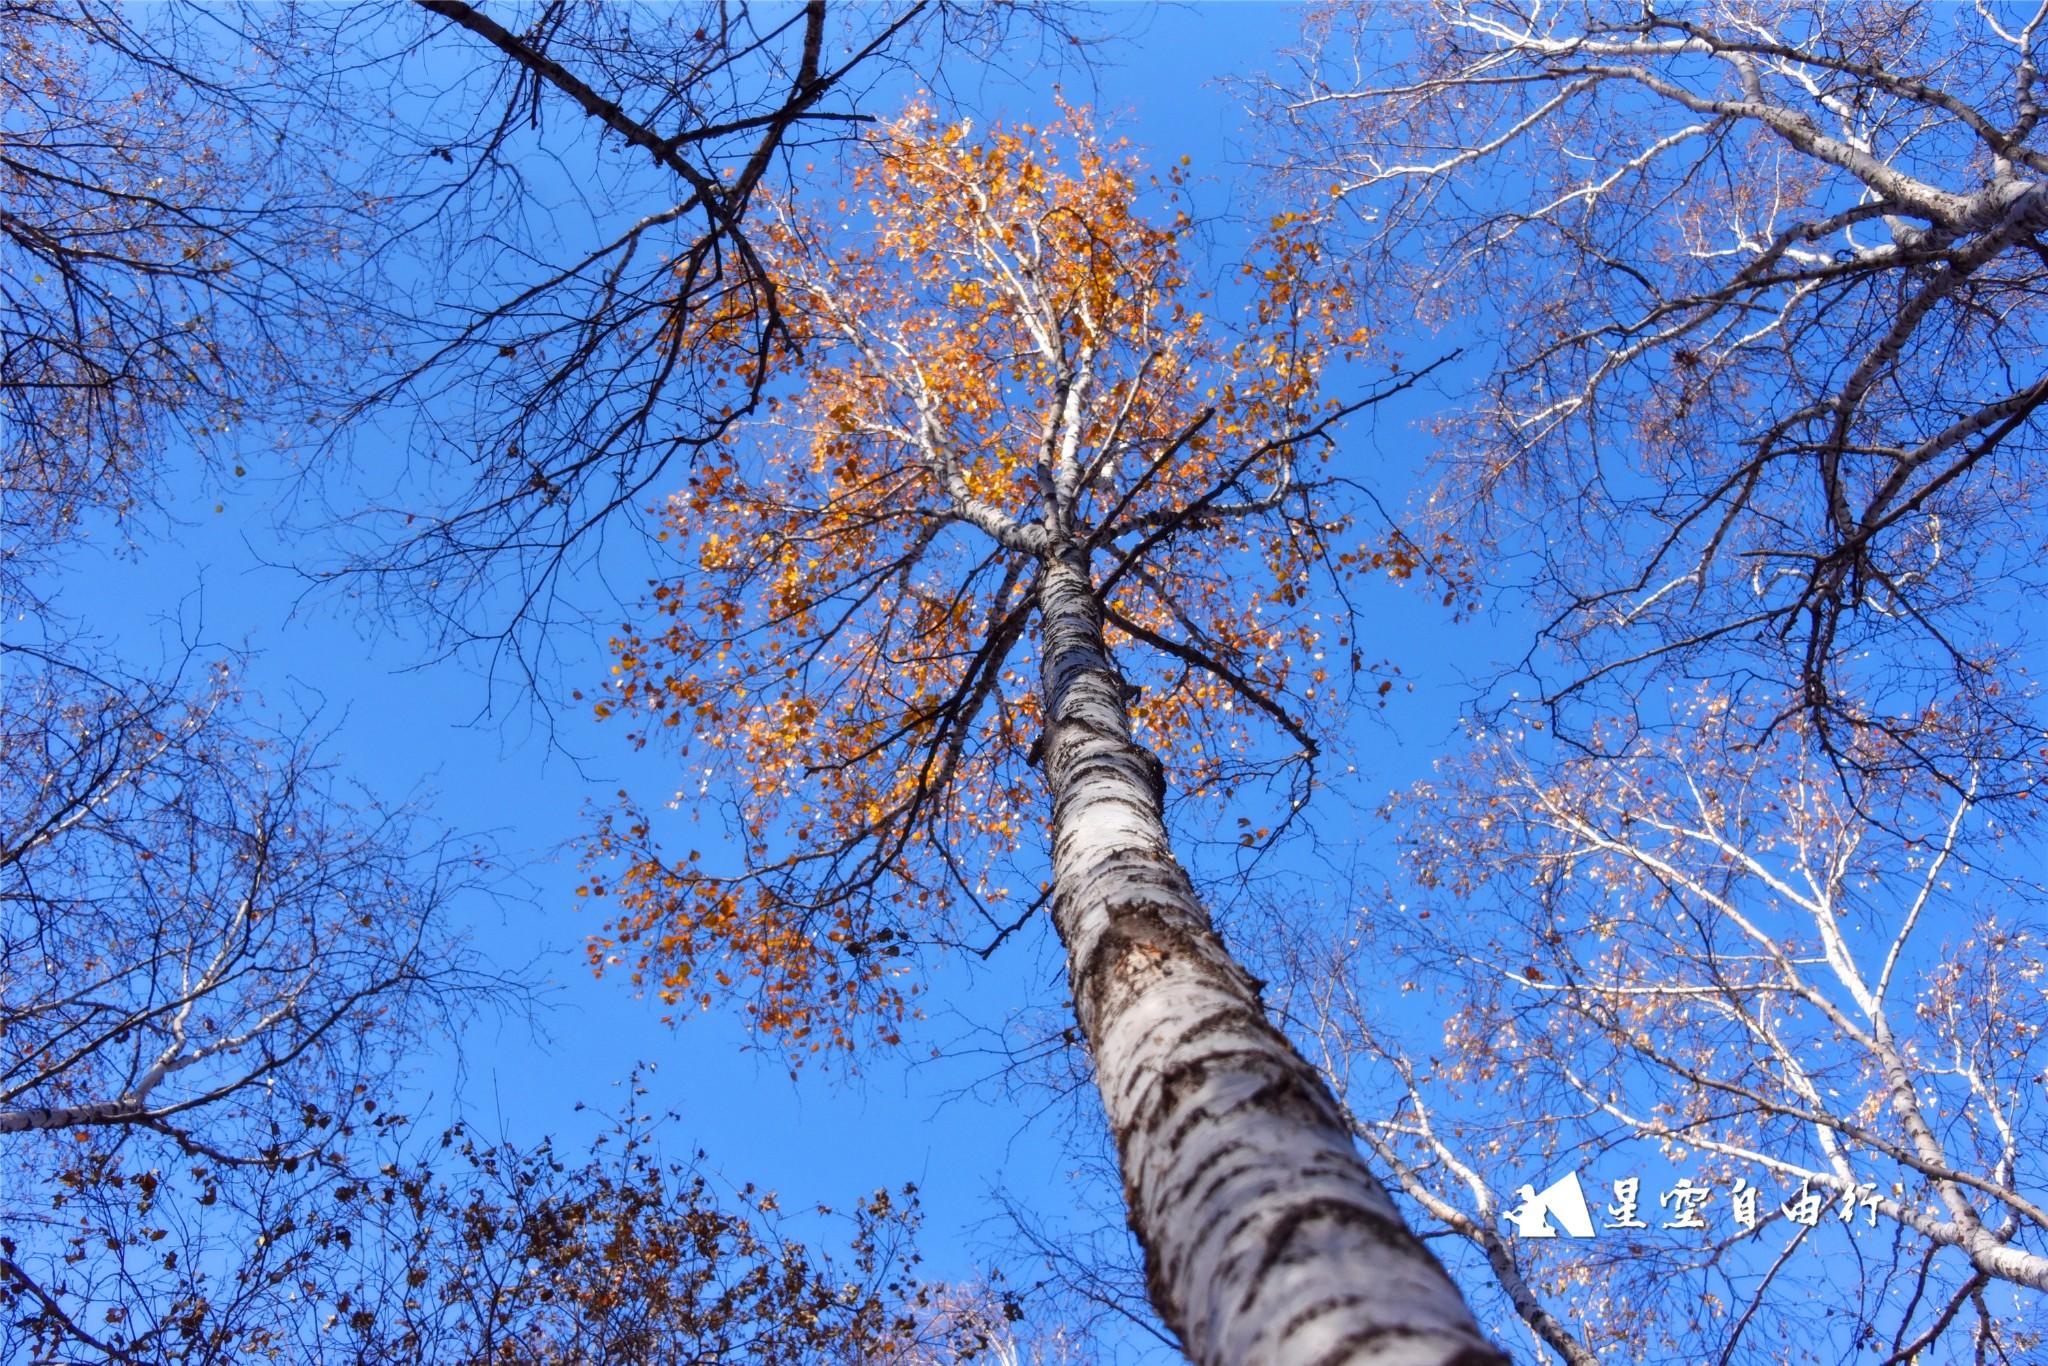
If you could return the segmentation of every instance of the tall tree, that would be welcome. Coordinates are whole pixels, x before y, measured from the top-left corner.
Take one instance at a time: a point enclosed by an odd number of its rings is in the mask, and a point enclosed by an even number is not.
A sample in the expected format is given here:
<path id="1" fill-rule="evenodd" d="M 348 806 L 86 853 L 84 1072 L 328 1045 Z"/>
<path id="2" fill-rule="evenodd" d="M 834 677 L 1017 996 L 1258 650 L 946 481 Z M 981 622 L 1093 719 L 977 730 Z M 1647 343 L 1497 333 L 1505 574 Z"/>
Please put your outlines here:
<path id="1" fill-rule="evenodd" d="M 1066 949 L 1073 1006 L 1119 1150 L 1131 1223 L 1146 1251 L 1152 1301 L 1195 1361 L 1495 1362 L 1450 1283 L 1361 1161 L 1326 1088 L 1275 1027 L 1175 856 L 1166 821 L 1169 772 L 1195 798 L 1274 779 L 1290 820 L 1308 793 L 1316 741 L 1304 717 L 1361 666 L 1341 600 L 1313 597 L 1313 576 L 1372 564 L 1328 455 L 1328 433 L 1351 410 L 1320 391 L 1323 368 L 1366 340 L 1345 327 L 1342 284 L 1318 277 L 1316 244 L 1283 219 L 1249 267 L 1258 301 L 1235 336 L 1204 315 L 1181 252 L 1192 224 L 1177 199 L 1178 172 L 1155 184 L 1072 114 L 1055 134 L 998 130 L 979 140 L 916 109 L 874 144 L 836 229 L 788 211 L 767 240 L 807 373 L 766 425 L 705 451 L 667 514 L 681 563 L 653 587 L 653 624 L 616 637 L 617 681 L 598 710 L 625 712 L 703 776 L 678 797 L 696 801 L 715 778 L 732 812 L 732 852 L 663 857 L 650 818 L 630 806 L 601 824 L 591 887 L 618 907 L 600 955 L 678 1004 L 742 994 L 758 1028 L 803 1053 L 896 1037 L 909 1005 L 908 947 L 1005 933 L 1011 889 L 1037 881 L 1020 851 L 1034 766 L 1051 796 L 1050 885 L 1041 897 Z M 711 355 L 734 341 L 716 320 L 696 319 L 674 342 Z M 1376 553 L 1411 573 L 1422 557 L 1400 540 Z"/>
<path id="2" fill-rule="evenodd" d="M 276 1342 L 292 1314 L 293 1276 L 307 1251 L 294 1206 L 376 1142 L 402 1060 L 429 1028 L 461 1019 L 497 994 L 447 925 L 448 901 L 478 877 L 468 857 L 411 811 L 351 800 L 302 735 L 268 733 L 246 717 L 230 670 L 194 658 L 161 674 L 65 635 L 64 550 L 76 533 L 160 522 L 166 472 L 181 460 L 216 466 L 293 373 L 310 381 L 319 358 L 307 264 L 333 252 L 347 210 L 321 164 L 318 113 L 263 92 L 261 55 L 224 50 L 216 17 L 194 7 L 24 4 L 0 14 L 0 509 L 0 606 L 0 1089 L 0 1354 L 13 1358 L 195 1359 Z"/>
<path id="3" fill-rule="evenodd" d="M 1529 567 L 1552 650 L 1531 662 L 1558 722 L 1620 716 L 1653 676 L 1712 673 L 1734 691 L 1752 676 L 1785 693 L 1787 711 L 1757 717 L 1766 729 L 1802 713 L 1802 734 L 1850 774 L 1873 757 L 1926 767 L 1987 801 L 2036 787 L 2039 720 L 2024 673 L 2031 644 L 2019 606 L 2040 591 L 2041 480 L 2043 230 L 2048 227 L 2037 66 L 2044 12 L 2027 5 L 1720 3 L 1679 8 L 1445 0 L 1397 11 L 1334 3 L 1315 10 L 1297 75 L 1266 89 L 1280 157 L 1306 195 L 1348 224 L 1354 251 L 1371 265 L 1384 305 L 1473 331 L 1488 364 L 1441 419 L 1444 480 L 1431 509 Z"/>

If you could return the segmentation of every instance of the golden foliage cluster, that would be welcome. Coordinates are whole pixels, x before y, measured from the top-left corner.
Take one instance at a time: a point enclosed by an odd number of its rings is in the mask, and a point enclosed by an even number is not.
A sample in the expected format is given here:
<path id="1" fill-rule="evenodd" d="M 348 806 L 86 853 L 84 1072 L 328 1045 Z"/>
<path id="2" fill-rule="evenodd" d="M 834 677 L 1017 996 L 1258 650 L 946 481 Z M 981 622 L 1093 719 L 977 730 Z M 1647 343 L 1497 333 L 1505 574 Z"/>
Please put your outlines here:
<path id="1" fill-rule="evenodd" d="M 893 1043 L 911 1006 L 910 941 L 957 942 L 1016 885 L 989 872 L 1019 850 L 1035 785 L 1025 756 L 1041 725 L 1027 626 L 1037 557 L 1051 544 L 1084 545 L 1100 563 L 1110 642 L 1133 685 L 1133 722 L 1186 792 L 1224 792 L 1260 755 L 1262 716 L 1317 709 L 1363 662 L 1343 620 L 1310 590 L 1318 573 L 1411 575 L 1443 558 L 1403 539 L 1363 546 L 1349 516 L 1323 493 L 1339 402 L 1325 391 L 1325 371 L 1367 345 L 1348 290 L 1303 219 L 1276 218 L 1241 272 L 1252 302 L 1240 326 L 1220 326 L 1189 262 L 1195 231 L 1184 164 L 1155 177 L 1072 107 L 1055 127 L 974 131 L 916 106 L 880 133 L 829 221 L 785 205 L 760 238 L 793 330 L 784 362 L 799 379 L 759 423 L 703 457 L 665 510 L 678 568 L 612 641 L 614 677 L 596 708 L 677 753 L 691 779 L 671 805 L 727 798 L 737 847 L 670 858 L 659 851 L 650 816 L 624 795 L 589 839 L 590 893 L 611 897 L 612 919 L 591 950 L 597 968 L 623 967 L 669 1002 L 709 1006 L 722 992 L 745 995 L 754 1026 L 800 1053 L 851 1047 L 860 1028 Z"/>

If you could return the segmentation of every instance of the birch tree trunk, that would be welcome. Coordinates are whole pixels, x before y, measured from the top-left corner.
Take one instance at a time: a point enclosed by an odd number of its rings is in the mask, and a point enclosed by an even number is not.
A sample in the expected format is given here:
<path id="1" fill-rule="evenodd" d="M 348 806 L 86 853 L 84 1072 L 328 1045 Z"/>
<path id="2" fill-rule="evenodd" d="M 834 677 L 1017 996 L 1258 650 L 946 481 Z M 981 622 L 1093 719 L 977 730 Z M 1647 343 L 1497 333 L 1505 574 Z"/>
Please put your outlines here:
<path id="1" fill-rule="evenodd" d="M 1230 957 L 1172 852 L 1162 817 L 1164 776 L 1157 758 L 1132 738 L 1124 681 L 1109 655 L 1085 551 L 1068 543 L 1045 557 L 1037 587 L 1047 721 L 1042 763 L 1053 801 L 1054 918 L 1068 956 L 1072 994 L 1119 1153 L 1130 1221 L 1146 1253 L 1151 1301 L 1200 1366 L 1502 1366 L 1506 1358 L 1487 1343 L 1442 1267 L 1407 1228 L 1383 1188 L 1364 1166 L 1326 1086 L 1265 1016 L 1257 983 Z"/>

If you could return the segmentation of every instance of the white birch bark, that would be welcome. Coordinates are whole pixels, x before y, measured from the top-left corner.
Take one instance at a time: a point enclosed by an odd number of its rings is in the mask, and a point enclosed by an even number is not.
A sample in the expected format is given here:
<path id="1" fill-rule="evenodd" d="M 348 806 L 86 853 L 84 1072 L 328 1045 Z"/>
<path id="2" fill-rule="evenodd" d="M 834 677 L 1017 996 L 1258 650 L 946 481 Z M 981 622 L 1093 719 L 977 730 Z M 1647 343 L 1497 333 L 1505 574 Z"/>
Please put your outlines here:
<path id="1" fill-rule="evenodd" d="M 1151 1300 L 1199 1366 L 1503 1366 L 1507 1358 L 1486 1341 L 1441 1265 L 1412 1233 L 1358 1154 L 1337 1106 L 1317 1074 L 1266 1018 L 1255 981 L 1230 957 L 1172 852 L 1162 819 L 1160 762 L 1131 736 L 1125 685 L 1103 642 L 1101 611 L 1083 552 L 1070 545 L 1045 557 L 1038 586 L 1047 723 L 1042 764 L 1053 799 L 1054 918 L 1068 955 L 1072 994 L 1119 1152 L 1129 1218 L 1146 1253 Z"/>

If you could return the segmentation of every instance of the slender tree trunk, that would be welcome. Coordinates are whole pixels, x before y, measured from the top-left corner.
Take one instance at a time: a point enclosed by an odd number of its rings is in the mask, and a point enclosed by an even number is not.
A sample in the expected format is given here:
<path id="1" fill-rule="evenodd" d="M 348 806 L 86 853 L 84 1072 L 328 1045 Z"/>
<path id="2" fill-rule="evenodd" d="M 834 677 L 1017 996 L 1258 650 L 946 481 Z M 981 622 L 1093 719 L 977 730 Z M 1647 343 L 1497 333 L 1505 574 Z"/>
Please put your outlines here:
<path id="1" fill-rule="evenodd" d="M 1171 850 L 1162 818 L 1163 773 L 1156 757 L 1132 739 L 1124 683 L 1103 642 L 1101 611 L 1083 551 L 1068 545 L 1045 558 L 1037 588 L 1047 720 L 1042 762 L 1053 800 L 1054 919 L 1067 951 L 1073 996 L 1119 1153 L 1130 1221 L 1146 1253 L 1151 1300 L 1199 1366 L 1504 1366 L 1506 1358 L 1487 1343 L 1443 1268 L 1410 1231 L 1358 1154 L 1336 1104 L 1316 1073 L 1265 1017 L 1256 981 L 1230 957 Z"/>

